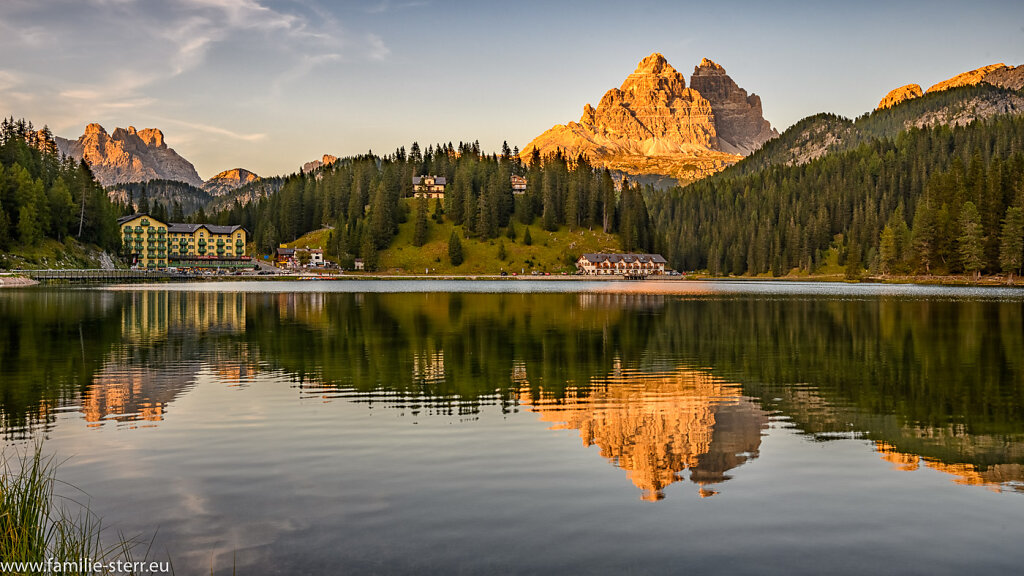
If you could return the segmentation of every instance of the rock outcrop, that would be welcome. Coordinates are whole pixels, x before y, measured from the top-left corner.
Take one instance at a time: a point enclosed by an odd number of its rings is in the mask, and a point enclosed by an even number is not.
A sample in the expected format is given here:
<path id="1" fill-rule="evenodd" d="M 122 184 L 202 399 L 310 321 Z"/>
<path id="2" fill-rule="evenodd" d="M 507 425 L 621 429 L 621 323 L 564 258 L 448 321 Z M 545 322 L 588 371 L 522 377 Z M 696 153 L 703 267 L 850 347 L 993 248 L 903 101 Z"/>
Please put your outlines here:
<path id="1" fill-rule="evenodd" d="M 876 109 L 883 109 L 890 108 L 908 100 L 921 96 L 925 93 L 933 93 L 964 86 L 974 86 L 984 83 L 1015 91 L 1024 90 L 1024 65 L 1016 66 L 1008 66 L 1001 63 L 986 66 L 959 74 L 941 82 L 934 84 L 922 93 L 920 85 L 914 84 L 909 84 L 891 91 L 881 101 Z"/>
<path id="2" fill-rule="evenodd" d="M 201 187 L 213 196 L 219 196 L 232 191 L 258 179 L 257 175 L 247 170 L 240 168 L 236 168 L 219 173 L 205 182 Z"/>
<path id="3" fill-rule="evenodd" d="M 304 173 L 309 173 L 323 166 L 332 164 L 338 160 L 338 157 L 326 154 L 319 160 L 315 160 L 303 164 L 302 171 Z"/>
<path id="4" fill-rule="evenodd" d="M 1005 64 L 1000 63 L 983 67 L 959 74 L 951 78 L 931 86 L 927 91 L 929 93 L 936 92 L 962 86 L 972 86 L 983 82 L 988 74 L 994 71 L 1006 68 Z"/>
<path id="5" fill-rule="evenodd" d="M 909 84 L 890 91 L 880 102 L 876 109 L 887 109 L 897 105 L 905 101 L 922 96 L 924 92 L 919 84 Z"/>
<path id="6" fill-rule="evenodd" d="M 524 148 L 521 157 L 529 160 L 535 149 L 543 156 L 559 150 L 569 158 L 585 153 L 593 164 L 633 174 L 665 174 L 684 180 L 693 180 L 717 171 L 737 161 L 777 134 L 762 117 L 760 99 L 755 95 L 749 95 L 732 81 L 721 67 L 705 59 L 695 72 L 694 81 L 702 84 L 709 92 L 710 98 L 694 86 L 687 88 L 684 76 L 674 69 L 661 54 L 655 53 L 643 59 L 621 85 L 606 92 L 596 107 L 586 104 L 579 121 L 553 127 L 540 135 Z"/>
<path id="7" fill-rule="evenodd" d="M 1024 87 L 1024 65 L 1019 65 L 1015 67 L 1006 66 L 994 70 L 985 75 L 983 81 L 1007 89 L 1021 91 Z"/>
<path id="8" fill-rule="evenodd" d="M 74 141 L 62 138 L 55 138 L 59 150 L 66 155 L 86 161 L 101 184 L 107 186 L 118 183 L 141 182 L 156 179 L 164 179 L 185 182 L 198 187 L 202 186 L 203 182 L 192 164 L 168 147 L 160 130 L 153 128 L 138 130 L 131 126 L 126 129 L 118 127 L 109 135 L 101 125 L 93 123 L 87 126 L 83 135 Z"/>
<path id="9" fill-rule="evenodd" d="M 748 155 L 759 148 L 765 141 L 778 136 L 778 132 L 764 119 L 760 97 L 741 88 L 727 75 L 723 67 L 705 57 L 695 69 L 690 81 L 690 86 L 710 102 L 713 112 L 716 131 L 720 150 L 741 155 Z"/>

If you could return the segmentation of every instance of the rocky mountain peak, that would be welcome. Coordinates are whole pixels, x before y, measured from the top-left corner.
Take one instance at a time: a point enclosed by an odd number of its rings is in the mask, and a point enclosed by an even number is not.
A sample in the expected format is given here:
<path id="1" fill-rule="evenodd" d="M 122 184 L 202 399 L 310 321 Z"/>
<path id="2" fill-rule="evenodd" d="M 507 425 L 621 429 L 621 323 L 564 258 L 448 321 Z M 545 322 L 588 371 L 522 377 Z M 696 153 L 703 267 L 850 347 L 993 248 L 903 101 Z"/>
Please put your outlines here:
<path id="1" fill-rule="evenodd" d="M 660 91 L 674 94 L 682 92 L 686 88 L 685 77 L 672 67 L 660 53 L 654 53 L 639 62 L 634 72 L 627 77 L 619 89 L 622 93 L 641 94 L 646 94 Z"/>
<path id="2" fill-rule="evenodd" d="M 205 182 L 202 187 L 213 196 L 219 196 L 232 191 L 260 178 L 254 173 L 242 168 L 236 168 L 221 172 Z"/>
<path id="3" fill-rule="evenodd" d="M 705 73 L 711 71 L 720 71 L 723 75 L 725 72 L 722 66 L 707 58 L 702 58 L 702 59 L 699 65 L 695 67 L 694 74 Z"/>
<path id="4" fill-rule="evenodd" d="M 625 172 L 678 175 L 686 171 L 686 180 L 706 175 L 738 160 L 738 154 L 747 154 L 777 134 L 761 116 L 761 102 L 755 94 L 748 95 L 726 75 L 722 67 L 705 58 L 695 70 L 695 77 L 710 78 L 701 82 L 710 92 L 710 96 L 692 82 L 688 89 L 685 77 L 669 64 L 662 54 L 656 52 L 642 59 L 620 87 L 607 90 L 596 107 L 586 103 L 579 121 L 553 127 L 533 140 L 523 151 L 522 157 L 529 158 L 535 148 L 543 155 L 559 150 L 571 158 L 583 152 L 596 164 L 622 168 Z"/>
<path id="5" fill-rule="evenodd" d="M 304 173 L 309 173 L 323 166 L 332 164 L 338 160 L 336 156 L 324 154 L 321 159 L 308 162 L 303 164 L 301 171 Z"/>
<path id="6" fill-rule="evenodd" d="M 91 122 L 77 140 L 54 138 L 61 152 L 76 159 L 84 159 L 102 185 L 107 186 L 119 183 L 142 182 L 157 179 L 173 180 L 187 183 L 197 187 L 202 186 L 203 182 L 192 164 L 166 145 L 162 131 L 155 128 L 137 130 L 132 126 L 125 128 L 118 127 L 110 134 L 99 124 Z"/>
<path id="7" fill-rule="evenodd" d="M 1006 64 L 998 63 L 962 73 L 944 81 L 937 83 L 926 90 L 928 93 L 940 91 L 962 86 L 972 86 L 981 83 L 989 73 L 1006 68 Z"/>
<path id="8" fill-rule="evenodd" d="M 728 75 L 722 66 L 705 57 L 695 69 L 690 81 L 690 86 L 710 102 L 714 113 L 720 150 L 734 154 L 747 155 L 758 149 L 766 141 L 777 136 L 778 132 L 764 119 L 760 97 L 739 87 Z"/>
<path id="9" fill-rule="evenodd" d="M 138 137 L 148 146 L 162 149 L 166 149 L 166 144 L 164 141 L 164 135 L 161 130 L 154 128 L 148 128 L 137 132 Z"/>
<path id="10" fill-rule="evenodd" d="M 908 100 L 922 96 L 923 92 L 921 86 L 917 84 L 909 84 L 890 91 L 880 102 L 877 109 L 885 109 L 890 108 Z"/>
<path id="11" fill-rule="evenodd" d="M 661 53 L 655 52 L 641 60 L 636 67 L 634 74 L 660 74 L 664 69 L 674 70 L 663 55 Z"/>

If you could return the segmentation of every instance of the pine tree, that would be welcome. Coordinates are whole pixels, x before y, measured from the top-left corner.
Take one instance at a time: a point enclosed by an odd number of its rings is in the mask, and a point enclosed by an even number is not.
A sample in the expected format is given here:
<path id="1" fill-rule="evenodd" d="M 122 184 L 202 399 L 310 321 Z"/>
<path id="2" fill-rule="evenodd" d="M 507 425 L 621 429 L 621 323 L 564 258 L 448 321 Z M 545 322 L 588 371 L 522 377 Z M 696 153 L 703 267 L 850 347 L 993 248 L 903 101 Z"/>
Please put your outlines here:
<path id="1" fill-rule="evenodd" d="M 1002 270 L 1010 275 L 1011 282 L 1015 273 L 1019 274 L 1021 268 L 1024 263 L 1024 210 L 1019 207 L 1012 207 L 1007 209 L 1005 217 L 1003 221 L 1000 238 L 1000 250 L 999 259 Z"/>
<path id="2" fill-rule="evenodd" d="M 449 240 L 448 253 L 452 265 L 457 267 L 462 264 L 464 259 L 461 241 L 456 230 L 453 230 Z"/>
<path id="3" fill-rule="evenodd" d="M 903 215 L 902 205 L 892 214 L 883 231 L 880 238 L 879 252 L 883 273 L 888 274 L 893 272 L 902 267 L 903 262 L 907 259 L 907 254 L 909 247 L 911 234 Z"/>
<path id="4" fill-rule="evenodd" d="M 432 215 L 432 217 L 437 223 L 441 223 L 443 218 L 444 212 L 442 201 L 440 198 L 436 198 Z"/>
<path id="5" fill-rule="evenodd" d="M 923 200 L 918 203 L 915 213 L 911 233 L 911 244 L 917 260 L 924 269 L 925 273 L 929 273 L 936 254 L 936 231 L 935 214 L 928 200 Z"/>
<path id="6" fill-rule="evenodd" d="M 848 250 L 845 269 L 845 276 L 847 280 L 859 280 L 863 271 L 863 259 L 862 250 L 860 244 L 851 240 Z"/>
<path id="7" fill-rule="evenodd" d="M 898 264 L 899 260 L 899 251 L 895 231 L 892 226 L 888 225 L 883 230 L 880 239 L 879 251 L 882 269 L 883 274 L 890 274 Z"/>
<path id="8" fill-rule="evenodd" d="M 393 205 L 389 200 L 387 188 L 384 182 L 380 182 L 377 186 L 371 201 L 371 210 L 369 216 L 369 228 L 370 234 L 377 249 L 384 249 L 390 242 L 395 227 Z"/>
<path id="9" fill-rule="evenodd" d="M 50 219 L 50 231 L 52 235 L 59 239 L 63 239 L 67 234 L 73 218 L 75 206 L 72 200 L 70 192 L 62 179 L 57 179 L 52 186 L 47 194 L 49 207 Z"/>
<path id="10" fill-rule="evenodd" d="M 532 244 L 532 238 L 530 234 L 530 230 L 527 226 L 523 237 L 523 244 L 527 246 L 533 245 Z"/>
<path id="11" fill-rule="evenodd" d="M 513 220 L 509 220 L 508 225 L 506 229 L 506 237 L 515 243 L 517 236 Z"/>
<path id="12" fill-rule="evenodd" d="M 984 239 L 980 216 L 974 203 L 969 201 L 964 203 L 959 221 L 960 227 L 960 235 L 958 239 L 958 252 L 963 270 L 978 278 L 981 270 L 984 266 Z"/>
<path id="13" fill-rule="evenodd" d="M 145 185 L 142 190 L 142 194 L 139 200 L 137 205 L 136 212 L 141 213 L 150 213 L 150 205 Z"/>
<path id="14" fill-rule="evenodd" d="M 503 261 L 507 259 L 507 254 L 504 242 L 505 241 L 499 240 L 498 248 L 497 253 L 497 257 L 499 261 Z"/>
<path id="15" fill-rule="evenodd" d="M 10 229 L 11 225 L 10 220 L 6 212 L 0 204 L 0 251 L 8 250 L 11 238 L 11 233 Z"/>
<path id="16" fill-rule="evenodd" d="M 21 243 L 30 246 L 36 245 L 42 237 L 42 230 L 37 220 L 37 211 L 34 204 L 26 204 L 21 207 L 19 211 L 19 224 L 18 222 L 19 238 Z"/>
<path id="17" fill-rule="evenodd" d="M 413 238 L 413 246 L 420 247 L 426 243 L 428 233 L 427 208 L 428 200 L 424 195 L 416 199 L 416 205 L 415 226 Z"/>
<path id="18" fill-rule="evenodd" d="M 378 264 L 378 254 L 376 242 L 370 228 L 366 227 L 363 231 L 360 248 L 360 256 L 364 263 L 364 270 L 369 271 L 376 271 Z"/>

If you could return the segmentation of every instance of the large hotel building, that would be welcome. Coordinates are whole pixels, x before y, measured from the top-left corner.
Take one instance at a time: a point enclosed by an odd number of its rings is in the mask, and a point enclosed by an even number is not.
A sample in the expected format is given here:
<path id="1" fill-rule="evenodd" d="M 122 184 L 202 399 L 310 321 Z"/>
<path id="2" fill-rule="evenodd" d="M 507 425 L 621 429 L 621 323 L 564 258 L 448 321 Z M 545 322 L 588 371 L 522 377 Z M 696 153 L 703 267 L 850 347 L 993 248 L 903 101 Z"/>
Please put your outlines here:
<path id="1" fill-rule="evenodd" d="M 205 224 L 165 223 L 147 214 L 134 214 L 117 219 L 121 230 L 123 252 L 133 265 L 140 268 L 155 269 L 170 267 L 189 268 L 250 268 L 253 262 L 245 256 L 246 230 L 239 225 L 222 226 Z"/>

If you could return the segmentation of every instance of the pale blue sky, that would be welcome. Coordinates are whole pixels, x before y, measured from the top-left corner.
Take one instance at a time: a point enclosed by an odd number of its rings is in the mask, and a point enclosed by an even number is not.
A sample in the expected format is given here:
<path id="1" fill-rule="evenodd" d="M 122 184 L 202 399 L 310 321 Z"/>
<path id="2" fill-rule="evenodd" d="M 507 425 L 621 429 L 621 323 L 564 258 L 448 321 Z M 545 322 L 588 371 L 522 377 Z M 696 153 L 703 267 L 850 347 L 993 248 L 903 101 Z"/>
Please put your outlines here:
<path id="1" fill-rule="evenodd" d="M 204 179 L 224 169 L 244 167 L 263 175 L 286 173 L 323 154 L 348 155 L 368 151 L 389 152 L 401 145 L 478 139 L 486 150 L 497 150 L 503 140 L 521 147 L 551 125 L 578 119 L 585 102 L 593 103 L 625 77 L 645 55 L 658 50 L 687 77 L 703 56 L 719 62 L 741 87 L 761 95 L 767 119 L 781 131 L 804 116 L 827 110 L 852 117 L 872 109 L 889 89 L 911 82 L 927 86 L 963 71 L 993 63 L 1024 64 L 1024 3 L 1017 1 L 931 2 L 441 2 L 433 0 L 351 2 L 244 0 L 3 0 L 0 4 L 0 113 L 47 124 L 59 135 L 76 138 L 90 121 L 114 126 L 160 127 L 169 145 L 194 163 Z"/>

